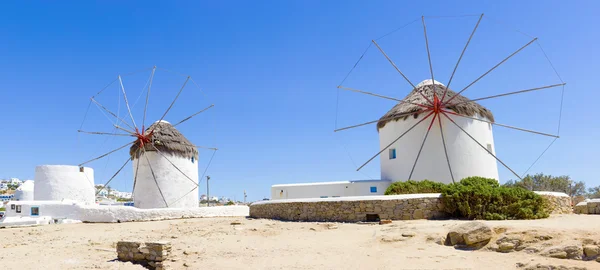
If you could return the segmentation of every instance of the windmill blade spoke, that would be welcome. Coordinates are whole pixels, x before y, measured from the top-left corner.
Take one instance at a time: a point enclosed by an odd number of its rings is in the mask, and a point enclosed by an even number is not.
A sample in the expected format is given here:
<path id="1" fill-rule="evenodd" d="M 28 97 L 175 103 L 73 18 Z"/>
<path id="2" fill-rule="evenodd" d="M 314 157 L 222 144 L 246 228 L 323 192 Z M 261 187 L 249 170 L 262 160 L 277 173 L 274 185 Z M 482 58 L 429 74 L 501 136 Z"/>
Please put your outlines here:
<path id="1" fill-rule="evenodd" d="M 118 170 L 103 186 L 100 190 L 96 192 L 95 196 L 97 196 L 100 192 L 101 191 L 106 188 L 111 181 L 120 173 L 125 166 L 129 163 L 130 159 L 129 157 L 126 161 Z"/>
<path id="2" fill-rule="evenodd" d="M 339 89 L 365 94 L 373 96 L 391 100 L 399 102 L 413 105 L 425 108 L 430 108 L 430 106 L 428 106 L 416 103 L 412 103 L 407 101 L 395 98 L 373 93 L 361 90 L 350 88 L 342 86 L 338 86 Z"/>
<path id="3" fill-rule="evenodd" d="M 91 98 L 92 102 L 93 102 L 99 107 L 116 118 L 123 123 L 133 130 L 135 130 L 135 128 L 130 125 L 124 120 L 109 110 L 93 98 Z M 128 132 L 133 133 L 132 131 L 128 131 Z"/>
<path id="4" fill-rule="evenodd" d="M 175 98 L 170 105 L 158 122 L 160 123 L 160 121 L 164 120 L 164 118 L 170 110 L 178 98 L 185 87 L 187 83 L 190 79 L 191 78 L 189 75 L 181 88 Z M 153 129 L 152 132 L 156 128 L 157 124 Z"/>
<path id="5" fill-rule="evenodd" d="M 136 157 L 138 160 L 136 167 L 136 171 L 135 171 L 133 187 L 132 194 L 132 199 L 135 193 L 135 189 L 137 181 L 138 174 L 140 162 L 141 160 L 139 158 L 140 156 L 139 151 L 140 151 L 138 147 L 136 154 Z"/>
<path id="6" fill-rule="evenodd" d="M 534 38 L 528 43 L 517 50 L 490 69 L 479 77 L 464 88 L 453 96 L 447 101 L 443 104 L 443 106 L 447 104 L 457 96 L 458 96 L 463 92 L 494 70 L 509 59 L 537 40 L 537 38 Z"/>
<path id="7" fill-rule="evenodd" d="M 398 115 L 394 116 L 376 120 L 363 123 L 338 129 L 334 130 L 334 132 L 350 129 L 367 125 L 379 122 L 380 121 L 384 121 L 397 119 L 410 115 L 423 112 L 424 111 L 419 111 L 415 112 L 405 113 Z"/>
<path id="8" fill-rule="evenodd" d="M 142 129 L 144 129 L 145 125 L 146 115 L 149 98 L 149 96 L 153 80 L 154 75 L 156 70 L 156 66 L 154 66 L 152 70 L 152 71 L 149 84 L 148 87 L 145 103 L 144 110 L 142 126 Z M 144 130 L 140 131 L 143 132 L 144 132 Z"/>
<path id="9" fill-rule="evenodd" d="M 408 179 L 406 180 L 411 180 L 412 178 L 413 173 L 418 162 L 420 155 L 425 144 L 429 133 L 434 122 L 438 114 L 434 114 L 434 115 L 430 124 L 424 137 L 423 141 L 421 145 L 418 153 L 412 168 Z"/>
<path id="10" fill-rule="evenodd" d="M 435 86 L 434 74 L 432 65 L 431 56 L 428 43 L 427 29 L 426 26 L 424 16 L 422 16 L 422 21 L 424 32 L 425 41 L 428 59 L 429 67 L 432 80 L 433 87 L 434 89 L 433 94 L 436 95 Z"/>
<path id="11" fill-rule="evenodd" d="M 135 136 L 135 133 L 128 130 L 124 128 L 117 125 L 112 125 L 116 128 L 122 130 L 129 133 L 131 136 Z"/>
<path id="12" fill-rule="evenodd" d="M 78 130 L 78 132 L 82 133 L 98 135 L 102 135 L 117 136 L 123 136 L 132 137 L 132 135 L 130 134 L 120 134 L 114 133 L 102 132 L 90 131 Z"/>
<path id="13" fill-rule="evenodd" d="M 137 126 L 133 117 L 132 114 L 128 101 L 127 97 L 123 84 L 121 76 L 119 75 L 118 77 L 120 84 L 124 97 L 124 98 L 130 117 L 135 128 L 135 130 L 137 130 Z"/>
<path id="14" fill-rule="evenodd" d="M 453 183 L 455 183 L 455 182 L 452 170 L 449 159 L 446 145 L 444 135 L 443 129 L 441 121 L 441 117 L 442 116 L 438 117 L 438 122 L 440 129 L 441 136 L 444 150 L 447 163 L 451 177 Z"/>
<path id="15" fill-rule="evenodd" d="M 216 151 L 217 150 L 219 149 L 214 147 L 210 147 L 195 145 L 195 147 L 200 148 L 212 150 Z"/>
<path id="16" fill-rule="evenodd" d="M 132 145 L 130 144 L 135 143 L 135 141 L 131 142 L 130 142 L 118 148 L 104 154 L 100 156 L 82 163 L 77 166 L 81 167 L 83 165 L 91 162 L 102 158 L 107 156 L 113 153 L 126 147 Z"/>
<path id="17" fill-rule="evenodd" d="M 559 136 L 545 133 L 526 129 L 507 125 L 501 124 L 494 122 L 489 121 L 482 119 L 477 118 L 463 115 L 453 112 L 445 110 L 442 111 L 446 113 L 447 113 L 461 117 L 479 121 L 487 123 L 494 125 L 503 127 L 531 133 L 546 136 L 555 138 L 559 138 Z"/>
<path id="18" fill-rule="evenodd" d="M 497 157 L 489 150 L 485 147 L 478 141 L 474 138 L 467 132 L 461 127 L 452 119 L 445 113 L 447 112 L 442 112 L 447 119 L 448 119 L 456 126 L 467 135 L 474 141 L 483 149 L 493 157 L 505 167 L 509 170 L 516 176 L 520 179 L 522 178 L 518 175 L 518 174 L 502 161 Z"/>
<path id="19" fill-rule="evenodd" d="M 149 167 L 155 183 L 160 194 L 167 208 L 169 207 L 165 198 L 159 185 L 149 159 L 147 156 L 147 153 L 144 147 L 142 147 L 143 153 L 144 151 L 144 156 L 148 164 L 148 168 Z M 139 159 L 138 162 L 139 164 Z"/>
<path id="20" fill-rule="evenodd" d="M 199 188 L 199 185 L 198 185 L 185 194 L 178 199 L 171 203 L 171 205 L 174 205 L 179 201 L 185 197 L 189 194 L 193 192 L 194 191 Z"/>
<path id="21" fill-rule="evenodd" d="M 389 144 L 384 148 L 377 153 L 377 154 L 372 157 L 357 169 L 358 172 L 362 168 L 369 163 L 387 149 L 397 141 L 410 131 L 415 127 L 426 119 L 433 114 L 433 111 L 426 116 L 422 119 L 420 120 L 403 133 L 397 138 Z"/>
<path id="22" fill-rule="evenodd" d="M 562 86 L 566 85 L 566 83 L 562 83 L 560 84 L 556 84 L 533 88 L 522 90 L 511 92 L 496 95 L 479 98 L 474 99 L 467 101 L 456 103 L 450 104 L 447 106 L 453 106 L 461 104 L 474 102 L 482 100 L 491 99 L 506 96 L 523 93 L 551 88 Z"/>
<path id="23" fill-rule="evenodd" d="M 188 120 L 205 111 L 215 106 L 213 105 L 215 104 L 211 104 L 211 105 L 195 113 L 188 117 L 187 117 L 172 126 L 174 127 Z"/>
<path id="24" fill-rule="evenodd" d="M 188 176 L 180 169 L 169 159 L 168 160 L 167 156 L 162 153 L 157 147 L 152 144 L 149 144 L 164 158 L 177 170 L 182 174 L 189 180 L 197 186 L 200 185 Z"/>
<path id="25" fill-rule="evenodd" d="M 376 40 L 372 40 L 372 41 L 380 51 L 390 63 L 395 68 L 397 72 L 401 74 L 401 75 L 412 87 L 412 89 L 416 89 L 416 86 L 402 73 L 396 65 L 387 55 L 383 50 L 375 41 Z M 419 92 L 423 98 L 429 102 L 431 104 L 433 104 L 433 102 L 423 94 L 424 93 Z"/>
<path id="26" fill-rule="evenodd" d="M 483 13 L 482 13 L 479 18 L 479 19 L 466 44 L 462 51 L 448 82 L 446 85 L 446 88 L 443 93 L 441 102 L 444 103 L 444 101 L 448 88 L 450 88 L 450 85 L 457 69 L 463 57 L 466 50 L 480 23 L 484 15 Z"/>

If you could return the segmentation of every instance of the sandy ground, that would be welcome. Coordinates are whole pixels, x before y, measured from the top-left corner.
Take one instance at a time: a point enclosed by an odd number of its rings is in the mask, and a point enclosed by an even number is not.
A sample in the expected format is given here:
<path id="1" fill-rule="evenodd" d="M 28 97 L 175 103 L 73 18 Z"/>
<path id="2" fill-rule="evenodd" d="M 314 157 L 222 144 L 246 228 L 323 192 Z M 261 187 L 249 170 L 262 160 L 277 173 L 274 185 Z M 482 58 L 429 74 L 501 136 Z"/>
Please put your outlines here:
<path id="1" fill-rule="evenodd" d="M 600 269 L 600 263 L 593 261 L 579 261 L 548 258 L 523 252 L 499 253 L 488 250 L 464 251 L 437 244 L 434 240 L 445 235 L 450 227 L 466 221 L 449 220 L 445 221 L 395 221 L 389 225 L 350 224 L 296 223 L 238 218 L 203 218 L 197 219 L 111 224 L 76 224 L 0 229 L 0 269 L 144 269 L 140 266 L 116 261 L 115 243 L 120 240 L 167 240 L 172 242 L 175 260 L 168 263 L 172 269 L 517 269 L 517 262 L 529 265 L 542 264 L 584 267 L 588 269 Z M 495 221 L 485 222 L 494 228 L 510 231 L 535 231 L 549 234 L 554 238 L 547 244 L 556 245 L 583 239 L 600 240 L 600 216 L 584 215 L 563 215 L 535 221 Z M 408 233 L 414 233 L 414 237 L 401 237 Z M 241 225 L 230 225 L 237 220 Z"/>

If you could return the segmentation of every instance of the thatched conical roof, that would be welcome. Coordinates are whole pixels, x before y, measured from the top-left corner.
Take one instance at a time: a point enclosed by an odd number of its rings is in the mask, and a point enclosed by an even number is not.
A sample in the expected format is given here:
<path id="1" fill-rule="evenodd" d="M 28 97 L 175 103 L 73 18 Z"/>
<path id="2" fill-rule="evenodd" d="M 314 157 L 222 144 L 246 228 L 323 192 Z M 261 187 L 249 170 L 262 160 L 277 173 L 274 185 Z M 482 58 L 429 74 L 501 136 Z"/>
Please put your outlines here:
<path id="1" fill-rule="evenodd" d="M 163 121 L 158 121 L 153 124 L 144 131 L 146 136 L 153 130 L 153 132 L 150 138 L 151 142 L 144 145 L 144 149 L 147 151 L 156 151 L 155 147 L 164 154 L 169 153 L 169 154 L 186 158 L 198 158 L 198 151 L 196 146 L 194 145 L 175 128 L 169 122 L 162 120 Z M 137 141 L 130 147 L 130 155 L 132 160 L 138 158 L 143 151 L 140 147 L 139 141 Z"/>
<path id="2" fill-rule="evenodd" d="M 425 105 L 429 105 L 429 103 L 419 92 L 423 93 L 423 95 L 433 101 L 434 84 L 435 82 L 435 91 L 439 99 L 442 99 L 442 96 L 447 88 L 442 84 L 436 81 L 432 84 L 432 80 L 425 80 L 417 85 L 415 89 L 402 100 L 413 103 Z M 475 102 L 461 103 L 464 102 L 469 101 L 469 99 L 461 95 L 459 95 L 453 99 L 445 107 L 459 114 L 474 117 L 477 113 L 480 117 L 484 117 L 493 122 L 494 118 L 491 111 Z M 417 118 L 424 108 L 422 107 L 407 103 L 400 102 L 396 105 L 382 117 L 380 119 L 377 125 L 378 130 L 384 127 L 388 122 L 393 121 L 405 120 L 409 117 Z M 450 100 L 457 93 L 448 88 L 444 101 Z"/>

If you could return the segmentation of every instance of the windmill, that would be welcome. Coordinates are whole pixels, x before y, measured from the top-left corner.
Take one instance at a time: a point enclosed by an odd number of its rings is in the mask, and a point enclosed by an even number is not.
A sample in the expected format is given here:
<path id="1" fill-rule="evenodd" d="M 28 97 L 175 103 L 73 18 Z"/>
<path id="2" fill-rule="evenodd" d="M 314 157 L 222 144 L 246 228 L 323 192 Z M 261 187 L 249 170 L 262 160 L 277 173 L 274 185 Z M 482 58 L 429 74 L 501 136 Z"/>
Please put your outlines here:
<path id="1" fill-rule="evenodd" d="M 184 123 L 214 106 L 214 104 L 201 109 L 173 124 L 164 120 L 174 107 L 187 85 L 191 83 L 199 89 L 198 85 L 190 76 L 186 76 L 185 81 L 170 104 L 158 120 L 146 127 L 149 100 L 153 83 L 157 69 L 169 71 L 155 67 L 140 72 L 150 72 L 150 74 L 139 97 L 145 94 L 145 102 L 142 119 L 136 122 L 132 110 L 135 105 L 131 107 L 123 82 L 125 77 L 134 73 L 122 76 L 120 75 L 107 86 L 90 98 L 88 110 L 93 103 L 111 121 L 113 132 L 88 131 L 79 129 L 79 133 L 123 138 L 128 137 L 134 139 L 121 146 L 79 164 L 80 169 L 84 165 L 110 156 L 123 149 L 129 148 L 129 153 L 124 163 L 107 181 L 100 190 L 104 189 L 125 167 L 131 160 L 133 171 L 133 193 L 134 205 L 139 208 L 185 208 L 198 206 L 198 190 L 199 186 L 198 165 L 198 148 L 214 151 L 204 172 L 205 174 L 218 148 L 198 146 L 192 143 L 175 128 Z M 107 88 L 116 83 L 127 109 L 127 115 L 124 120 L 119 114 L 112 111 L 98 101 L 97 97 L 104 92 Z"/>
<path id="2" fill-rule="evenodd" d="M 469 176 L 481 176 L 498 179 L 497 163 L 499 163 L 519 179 L 523 176 L 518 174 L 495 154 L 492 131 L 492 125 L 514 130 L 554 138 L 550 144 L 534 162 L 534 165 L 559 137 L 560 125 L 560 114 L 558 121 L 558 132 L 554 134 L 498 123 L 494 119 L 491 111 L 476 102 L 480 101 L 562 87 L 563 94 L 565 84 L 556 72 L 561 83 L 541 86 L 472 99 L 461 95 L 486 76 L 530 45 L 538 43 L 536 37 L 504 58 L 457 92 L 450 89 L 455 74 L 484 16 L 481 14 L 464 47 L 448 80 L 445 85 L 435 80 L 425 17 L 421 16 L 425 47 L 427 54 L 430 77 L 416 85 L 400 69 L 377 41 L 383 37 L 373 40 L 338 87 L 338 104 L 340 90 L 358 93 L 397 102 L 395 106 L 380 119 L 337 129 L 337 117 L 335 132 L 344 131 L 377 123 L 380 141 L 380 150 L 356 169 L 359 171 L 379 156 L 381 163 L 381 176 L 383 180 L 399 181 L 428 179 L 441 182 L 450 183 Z M 402 99 L 349 87 L 343 84 L 363 58 L 373 44 L 393 68 L 410 86 L 412 90 L 406 97 Z M 554 67 L 544 52 L 545 57 L 555 71 Z M 560 108 L 562 114 L 562 94 Z M 417 19 L 403 27 L 418 21 Z M 389 155 L 381 155 L 387 151 Z M 423 159 L 425 152 L 428 156 Z"/>

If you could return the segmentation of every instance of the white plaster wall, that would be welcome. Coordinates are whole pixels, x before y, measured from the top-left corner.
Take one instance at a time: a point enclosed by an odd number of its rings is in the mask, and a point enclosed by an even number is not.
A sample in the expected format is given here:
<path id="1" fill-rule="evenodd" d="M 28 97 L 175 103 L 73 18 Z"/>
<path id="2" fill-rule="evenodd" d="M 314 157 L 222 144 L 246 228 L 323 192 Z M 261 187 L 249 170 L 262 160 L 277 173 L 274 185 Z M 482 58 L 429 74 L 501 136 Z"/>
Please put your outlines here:
<path id="1" fill-rule="evenodd" d="M 23 182 L 23 183 L 15 192 L 15 200 L 20 201 L 33 201 L 34 199 L 34 181 L 30 180 L 27 180 Z"/>
<path id="2" fill-rule="evenodd" d="M 451 167 L 456 182 L 466 177 L 477 176 L 498 179 L 497 161 L 485 150 L 446 118 L 442 116 L 442 124 Z M 432 118 L 431 116 L 418 125 L 390 147 L 396 149 L 396 159 L 389 159 L 389 150 L 384 151 L 380 156 L 381 172 L 381 178 L 385 180 L 398 181 L 407 181 L 422 142 Z M 443 147 L 439 125 L 436 119 L 429 134 L 412 176 L 412 180 L 420 180 L 427 179 L 433 181 L 445 183 L 452 183 Z M 452 119 L 486 148 L 491 143 L 492 151 L 495 155 L 495 149 L 491 125 L 487 123 L 457 116 L 449 115 Z M 421 113 L 417 119 L 411 116 L 407 120 L 391 121 L 379 130 L 380 149 L 384 148 L 427 114 Z"/>
<path id="3" fill-rule="evenodd" d="M 320 198 L 321 196 L 334 197 L 360 196 L 371 195 L 383 195 L 386 189 L 392 183 L 389 181 L 343 181 L 339 182 L 332 182 L 310 183 L 299 184 L 273 185 L 271 188 L 271 200 L 289 199 L 310 198 Z M 377 187 L 377 192 L 373 193 L 370 192 L 370 187 L 373 186 Z"/>
<path id="4" fill-rule="evenodd" d="M 85 222 L 120 222 L 161 220 L 187 218 L 214 217 L 235 217 L 239 216 L 244 217 L 249 215 L 249 210 L 248 206 L 224 206 L 210 207 L 176 208 L 140 209 L 135 207 L 125 206 L 110 206 L 84 205 L 69 201 L 29 201 L 27 202 L 11 202 L 7 207 L 6 216 L 0 220 L 0 227 L 5 226 L 10 226 L 40 224 L 48 224 L 47 220 L 60 219 L 74 220 Z M 32 217 L 30 213 L 32 205 L 39 207 L 39 217 Z M 11 209 L 10 204 L 20 205 L 22 210 L 20 214 Z"/>
<path id="5" fill-rule="evenodd" d="M 147 209 L 150 208 L 163 208 L 168 206 L 170 208 L 185 208 L 198 207 L 199 203 L 198 189 L 190 191 L 197 187 L 198 179 L 198 165 L 196 160 L 193 164 L 191 160 L 163 152 L 168 159 L 164 158 L 161 154 L 154 151 L 147 151 L 145 155 L 147 155 L 150 165 L 143 154 L 133 162 L 133 170 L 134 176 L 138 163 L 140 164 L 133 196 L 135 207 Z M 155 183 L 150 166 L 157 178 Z M 172 165 L 169 160 L 179 168 L 181 172 Z M 160 191 L 164 194 L 165 201 L 162 197 Z M 160 188 L 158 188 L 156 182 Z"/>
<path id="6" fill-rule="evenodd" d="M 95 203 L 95 199 L 94 176 L 93 169 L 85 167 L 84 172 L 80 172 L 79 166 L 57 165 L 44 165 L 36 167 L 35 174 L 34 196 L 35 200 L 60 201 L 64 199 L 72 200 L 84 203 L 91 204 Z"/>

